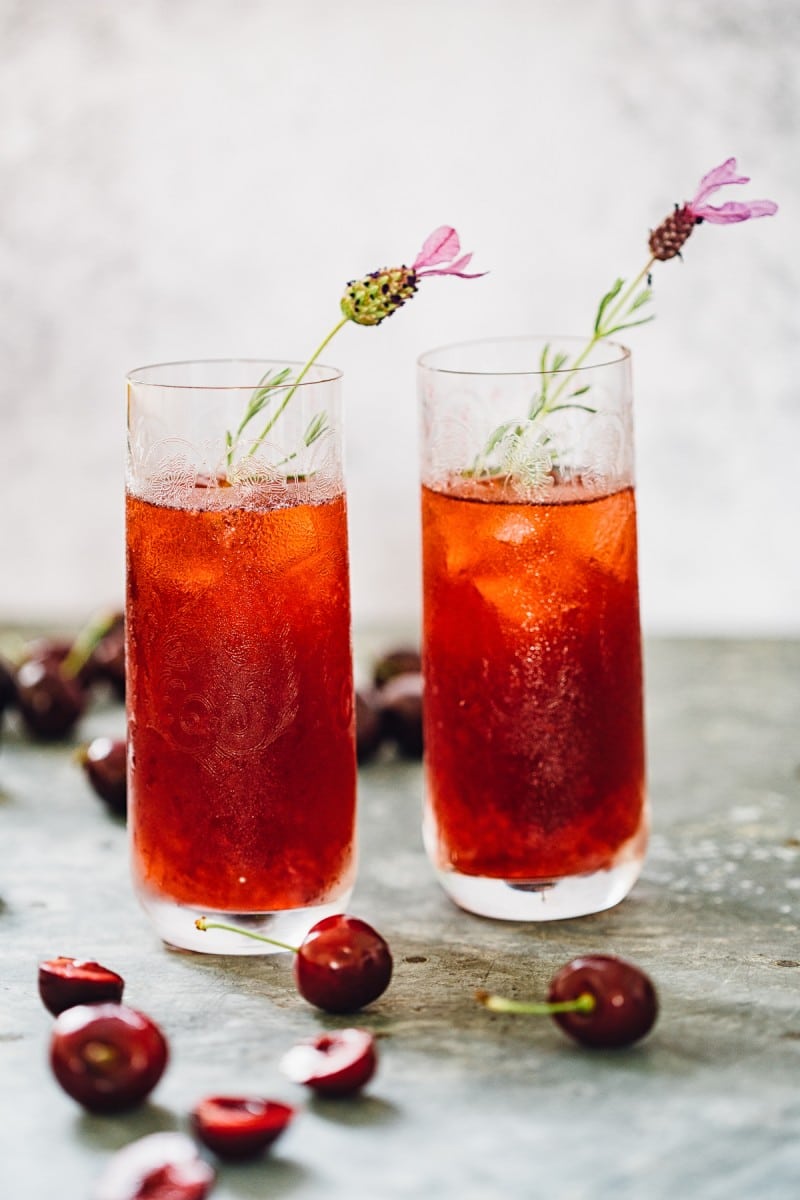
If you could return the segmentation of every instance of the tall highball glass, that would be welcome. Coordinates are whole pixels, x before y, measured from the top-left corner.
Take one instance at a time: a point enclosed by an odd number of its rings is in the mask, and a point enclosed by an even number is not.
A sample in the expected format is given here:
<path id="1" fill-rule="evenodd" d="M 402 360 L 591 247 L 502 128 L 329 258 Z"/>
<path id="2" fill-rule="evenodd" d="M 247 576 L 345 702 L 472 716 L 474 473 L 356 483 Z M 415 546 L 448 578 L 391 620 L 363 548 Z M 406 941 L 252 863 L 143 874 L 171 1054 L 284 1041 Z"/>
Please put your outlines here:
<path id="1" fill-rule="evenodd" d="M 638 592 L 630 353 L 608 341 L 589 348 L 577 339 L 524 337 L 481 341 L 433 350 L 418 361 L 422 420 L 422 489 L 426 790 L 424 834 L 427 851 L 444 890 L 464 909 L 491 917 L 535 921 L 579 916 L 609 908 L 624 898 L 639 875 L 647 841 L 642 668 Z"/>
<path id="2" fill-rule="evenodd" d="M 315 365 L 298 382 L 300 363 L 207 360 L 141 368 L 128 375 L 128 446 L 126 506 L 129 819 L 134 883 L 139 898 L 161 938 L 174 947 L 217 953 L 266 953 L 271 947 L 234 933 L 195 929 L 198 915 L 296 944 L 316 921 L 345 907 L 354 882 L 356 765 L 345 493 L 343 477 L 339 370 Z"/>

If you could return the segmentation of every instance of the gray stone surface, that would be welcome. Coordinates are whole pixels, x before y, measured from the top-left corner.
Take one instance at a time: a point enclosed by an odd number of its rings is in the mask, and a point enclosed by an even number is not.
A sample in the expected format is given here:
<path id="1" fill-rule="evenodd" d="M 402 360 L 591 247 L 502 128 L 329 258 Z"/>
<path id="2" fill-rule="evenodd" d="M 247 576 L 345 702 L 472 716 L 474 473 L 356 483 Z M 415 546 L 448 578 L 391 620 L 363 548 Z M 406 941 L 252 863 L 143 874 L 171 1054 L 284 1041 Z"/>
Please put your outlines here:
<path id="1" fill-rule="evenodd" d="M 378 925 L 393 946 L 396 968 L 392 987 L 358 1022 L 380 1034 L 380 1069 L 364 1097 L 353 1102 L 315 1102 L 280 1076 L 276 1061 L 295 1038 L 352 1021 L 319 1015 L 294 994 L 287 957 L 229 960 L 168 952 L 153 937 L 130 894 L 123 825 L 106 816 L 65 747 L 32 749 L 11 728 L 0 751 L 2 970 L 0 974 L 0 1196 L 28 1200 L 88 1196 L 111 1151 L 149 1130 L 184 1127 L 187 1110 L 203 1093 L 252 1090 L 299 1104 L 301 1112 L 271 1158 L 255 1165 L 222 1168 L 214 1195 L 221 1200 L 250 1197 L 502 1200 L 789 1199 L 800 1177 L 800 821 L 799 786 L 800 642 L 668 642 L 648 646 L 650 766 L 655 833 L 643 877 L 630 898 L 610 914 L 531 927 L 477 919 L 455 910 L 440 892 L 423 857 L 418 830 L 422 772 L 414 765 L 383 762 L 361 771 L 362 868 L 352 910 Z M 161 1022 L 172 1044 L 172 1062 L 149 1104 L 132 1115 L 104 1118 L 86 1116 L 55 1085 L 45 1061 L 50 1019 L 36 995 L 36 961 L 59 953 L 95 956 L 127 977 L 126 998 Z M 579 951 L 622 953 L 652 973 L 661 996 L 660 1021 L 646 1043 L 626 1052 L 589 1052 L 570 1043 L 550 1021 L 489 1015 L 471 999 L 478 985 L 521 996 L 541 996 L 554 969 Z M 80 736 L 122 729 L 122 713 L 98 708 L 84 721 Z"/>

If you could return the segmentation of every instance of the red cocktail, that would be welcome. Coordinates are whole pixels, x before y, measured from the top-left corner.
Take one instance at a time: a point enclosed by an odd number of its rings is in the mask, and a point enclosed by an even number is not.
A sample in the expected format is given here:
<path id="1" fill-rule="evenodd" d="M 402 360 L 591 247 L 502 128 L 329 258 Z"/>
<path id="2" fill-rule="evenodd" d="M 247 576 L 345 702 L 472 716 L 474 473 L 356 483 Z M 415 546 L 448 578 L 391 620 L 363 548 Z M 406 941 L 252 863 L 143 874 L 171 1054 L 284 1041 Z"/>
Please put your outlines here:
<path id="1" fill-rule="evenodd" d="M 250 463 L 245 482 L 219 474 L 164 469 L 176 447 L 170 446 L 147 482 L 143 471 L 129 485 L 127 501 L 127 589 L 129 752 L 129 805 L 134 876 L 138 894 L 166 941 L 199 949 L 221 949 L 203 933 L 195 943 L 193 922 L 196 915 L 224 914 L 227 920 L 286 939 L 346 902 L 353 884 L 356 773 L 345 500 L 341 489 L 306 475 L 261 478 Z M 231 953 L 263 952 L 265 947 L 234 935 L 223 947 Z M 171 480 L 178 475 L 181 485 L 170 494 Z"/>
<path id="2" fill-rule="evenodd" d="M 427 780 L 425 831 L 427 848 L 444 887 L 459 904 L 488 915 L 535 919 L 569 916 L 609 906 L 625 895 L 639 871 L 646 838 L 641 642 L 639 622 L 635 501 L 632 485 L 603 487 L 597 479 L 565 478 L 556 466 L 532 488 L 499 471 L 479 470 L 442 473 L 430 472 L 422 493 L 424 592 L 425 749 Z"/>

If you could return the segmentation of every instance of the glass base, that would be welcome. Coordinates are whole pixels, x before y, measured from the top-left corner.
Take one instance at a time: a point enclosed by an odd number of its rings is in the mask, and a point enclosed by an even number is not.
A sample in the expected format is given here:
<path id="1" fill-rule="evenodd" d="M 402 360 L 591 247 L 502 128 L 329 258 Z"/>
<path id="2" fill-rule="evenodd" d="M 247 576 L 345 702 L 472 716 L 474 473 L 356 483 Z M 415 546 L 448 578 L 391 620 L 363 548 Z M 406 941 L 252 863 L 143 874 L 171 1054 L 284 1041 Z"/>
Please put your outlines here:
<path id="1" fill-rule="evenodd" d="M 294 947 L 299 945 L 313 925 L 325 917 L 345 912 L 353 889 L 348 889 L 333 901 L 324 904 L 296 909 L 256 913 L 231 913 L 191 907 L 157 898 L 150 893 L 139 891 L 138 898 L 157 933 L 169 948 L 219 955 L 266 955 L 285 952 L 285 947 L 275 946 L 234 932 L 217 930 L 200 931 L 195 926 L 196 918 L 203 917 L 210 923 L 223 923 L 243 932 L 260 934 Z"/>
<path id="2" fill-rule="evenodd" d="M 590 915 L 613 907 L 627 896 L 640 874 L 642 859 L 628 861 L 609 870 L 552 879 L 508 880 L 468 875 L 437 869 L 436 874 L 445 892 L 462 909 L 478 915 L 499 919 L 523 921 L 551 921 Z"/>

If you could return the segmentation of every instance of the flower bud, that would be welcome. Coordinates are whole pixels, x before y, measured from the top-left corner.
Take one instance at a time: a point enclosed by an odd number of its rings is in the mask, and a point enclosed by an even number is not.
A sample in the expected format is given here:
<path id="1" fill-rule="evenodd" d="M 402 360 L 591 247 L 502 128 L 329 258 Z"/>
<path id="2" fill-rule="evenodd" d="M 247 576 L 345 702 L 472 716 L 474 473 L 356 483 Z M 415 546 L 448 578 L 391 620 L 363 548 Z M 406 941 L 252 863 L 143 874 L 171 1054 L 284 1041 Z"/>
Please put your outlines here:
<path id="1" fill-rule="evenodd" d="M 341 310 L 345 317 L 361 325 L 376 326 L 393 313 L 417 292 L 417 275 L 413 269 L 402 266 L 398 268 L 384 268 L 371 273 L 360 279 L 349 282 L 341 301 Z"/>
<path id="2" fill-rule="evenodd" d="M 651 232 L 649 243 L 649 249 L 655 259 L 665 261 L 678 255 L 691 233 L 698 219 L 691 211 L 687 204 L 682 207 L 676 207 L 673 213 L 668 216 L 657 229 Z"/>

